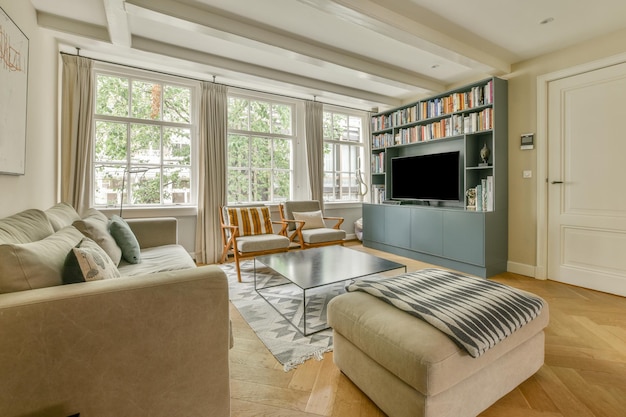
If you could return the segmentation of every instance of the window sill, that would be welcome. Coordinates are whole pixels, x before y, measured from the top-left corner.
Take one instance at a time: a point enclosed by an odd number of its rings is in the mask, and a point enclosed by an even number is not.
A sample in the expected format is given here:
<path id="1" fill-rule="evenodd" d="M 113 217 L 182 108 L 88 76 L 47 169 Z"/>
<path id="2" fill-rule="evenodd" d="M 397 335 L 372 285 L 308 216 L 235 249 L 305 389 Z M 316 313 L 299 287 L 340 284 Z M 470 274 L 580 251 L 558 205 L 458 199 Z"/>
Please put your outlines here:
<path id="1" fill-rule="evenodd" d="M 361 201 L 333 201 L 331 202 L 324 202 L 324 208 L 327 209 L 335 209 L 356 208 L 361 208 L 363 202 Z"/>
<path id="2" fill-rule="evenodd" d="M 197 216 L 197 206 L 171 206 L 167 207 L 123 207 L 123 218 L 145 218 L 168 217 L 178 217 Z M 109 217 L 112 215 L 119 215 L 120 210 L 119 207 L 95 207 L 100 211 Z"/>
<path id="3" fill-rule="evenodd" d="M 334 201 L 332 202 L 324 202 L 324 209 L 333 210 L 349 209 L 356 208 L 360 209 L 363 202 L 359 201 Z M 280 203 L 275 203 L 265 203 L 264 205 L 270 208 L 270 211 L 278 213 L 278 207 Z"/>

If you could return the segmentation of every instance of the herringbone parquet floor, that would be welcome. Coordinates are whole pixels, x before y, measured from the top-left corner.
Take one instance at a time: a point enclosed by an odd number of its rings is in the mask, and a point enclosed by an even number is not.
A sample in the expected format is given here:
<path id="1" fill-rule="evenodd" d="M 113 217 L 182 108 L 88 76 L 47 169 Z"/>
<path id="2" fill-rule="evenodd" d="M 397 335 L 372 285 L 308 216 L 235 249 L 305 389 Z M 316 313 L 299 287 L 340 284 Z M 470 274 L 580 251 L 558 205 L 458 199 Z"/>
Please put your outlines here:
<path id="1" fill-rule="evenodd" d="M 611 295 L 549 281 L 542 281 L 510 273 L 504 273 L 492 279 L 532 292 L 546 299 L 550 307 L 551 322 L 546 331 L 546 361 L 541 370 L 479 416 L 488 417 L 626 417 L 626 298 Z M 327 353 L 322 361 L 311 360 L 286 374 L 231 304 L 235 344 L 231 352 L 231 390 L 232 416 L 310 417 L 321 416 L 354 417 L 385 416 L 332 362 L 332 353 Z M 429 265 L 417 261 L 363 248 L 358 245 L 352 249 L 363 250 L 407 264 L 409 272 Z"/>

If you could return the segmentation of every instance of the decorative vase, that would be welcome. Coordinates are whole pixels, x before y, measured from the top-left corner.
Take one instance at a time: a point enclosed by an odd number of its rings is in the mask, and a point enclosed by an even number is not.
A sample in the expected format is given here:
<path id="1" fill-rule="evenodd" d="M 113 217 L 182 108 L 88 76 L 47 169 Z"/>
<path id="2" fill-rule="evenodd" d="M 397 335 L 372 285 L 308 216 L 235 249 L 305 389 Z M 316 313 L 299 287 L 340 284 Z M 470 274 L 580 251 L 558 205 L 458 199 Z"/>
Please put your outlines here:
<path id="1" fill-rule="evenodd" d="M 488 161 L 490 154 L 490 150 L 485 143 L 483 147 L 480 151 L 480 158 L 482 161 L 481 166 L 485 166 L 488 165 Z"/>

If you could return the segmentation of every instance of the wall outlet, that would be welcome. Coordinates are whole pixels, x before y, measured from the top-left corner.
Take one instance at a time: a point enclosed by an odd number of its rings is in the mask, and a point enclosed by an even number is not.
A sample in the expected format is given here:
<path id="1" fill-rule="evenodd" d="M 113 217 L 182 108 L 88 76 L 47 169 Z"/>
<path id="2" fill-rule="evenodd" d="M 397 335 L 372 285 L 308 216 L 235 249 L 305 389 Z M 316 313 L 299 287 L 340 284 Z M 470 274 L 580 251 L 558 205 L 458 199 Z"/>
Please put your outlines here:
<path id="1" fill-rule="evenodd" d="M 528 178 L 532 178 L 532 171 L 530 170 L 524 170 L 523 173 L 523 178 L 527 179 Z"/>

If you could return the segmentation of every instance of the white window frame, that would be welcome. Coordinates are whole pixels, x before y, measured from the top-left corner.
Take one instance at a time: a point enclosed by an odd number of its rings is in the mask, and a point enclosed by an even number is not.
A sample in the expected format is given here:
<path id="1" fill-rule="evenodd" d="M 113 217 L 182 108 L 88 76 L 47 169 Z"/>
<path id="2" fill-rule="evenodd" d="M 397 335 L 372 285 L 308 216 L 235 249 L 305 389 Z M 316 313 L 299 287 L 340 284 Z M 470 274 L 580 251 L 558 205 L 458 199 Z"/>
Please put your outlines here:
<path id="1" fill-rule="evenodd" d="M 281 104 L 293 104 L 295 109 L 294 118 L 291 169 L 292 174 L 290 200 L 302 200 L 309 199 L 311 194 L 307 164 L 305 134 L 305 105 L 303 100 L 266 93 L 256 92 L 242 89 L 230 88 L 227 96 L 232 97 L 273 102 Z M 334 141 L 331 143 L 340 143 L 361 147 L 364 159 L 360 160 L 360 168 L 363 179 L 367 185 L 370 172 L 369 165 L 366 161 L 369 150 L 368 148 L 370 131 L 369 126 L 369 114 L 365 111 L 325 104 L 323 108 L 324 112 L 333 112 L 361 118 L 361 137 L 359 143 Z M 368 192 L 362 197 L 355 200 L 339 200 L 325 201 L 325 205 L 334 206 L 348 206 L 359 204 L 367 198 Z M 279 201 L 272 202 L 262 202 L 270 206 L 277 205 Z M 240 133 L 236 129 L 227 133 Z M 251 202 L 239 202 L 243 203 L 253 203 Z"/>
<path id="2" fill-rule="evenodd" d="M 287 199 L 300 199 L 305 198 L 309 194 L 308 177 L 306 167 L 306 151 L 304 139 L 303 123 L 304 119 L 304 105 L 302 100 L 276 95 L 234 88 L 230 88 L 228 92 L 228 98 L 234 97 L 248 100 L 269 102 L 272 103 L 292 106 L 292 135 L 266 133 L 258 132 L 259 136 L 273 137 L 284 139 L 288 139 L 292 141 L 292 152 L 290 160 L 290 195 Z M 229 201 L 229 204 L 243 203 L 259 203 L 269 205 L 277 205 L 282 201 L 277 200 L 273 201 L 239 201 L 235 202 Z M 227 129 L 227 136 L 231 134 L 254 135 L 255 132 Z"/>
<path id="3" fill-rule="evenodd" d="M 191 186 L 190 191 L 190 202 L 183 204 L 168 204 L 148 205 L 134 204 L 125 201 L 123 205 L 125 216 L 132 217 L 148 215 L 189 214 L 195 213 L 197 205 L 197 193 L 198 175 L 197 158 L 199 123 L 200 93 L 201 85 L 199 81 L 160 73 L 101 62 L 96 62 L 94 68 L 94 81 L 98 75 L 103 75 L 126 78 L 137 80 L 162 83 L 189 88 L 191 92 L 191 122 L 190 126 L 191 142 L 190 175 Z M 95 101 L 94 105 L 92 133 L 92 140 L 95 144 L 95 128 L 97 120 L 110 121 L 120 121 L 124 123 L 135 123 L 168 126 L 167 122 L 104 115 L 97 115 Z M 92 182 L 87 185 L 91 207 L 95 207 L 105 212 L 115 213 L 120 208 L 118 204 L 112 205 L 95 204 L 95 146 L 93 146 L 91 171 L 92 175 Z M 98 92 L 94 90 L 94 100 Z M 94 89 L 98 86 L 94 84 Z"/>
<path id="4" fill-rule="evenodd" d="M 360 171 L 363 180 L 368 188 L 369 186 L 370 170 L 369 165 L 366 161 L 369 151 L 368 147 L 370 131 L 369 128 L 369 115 L 366 111 L 361 111 L 344 107 L 325 104 L 323 107 L 323 113 L 329 113 L 340 114 L 353 117 L 357 117 L 361 119 L 360 142 L 356 142 L 333 140 L 328 140 L 324 137 L 324 145 L 328 144 L 332 146 L 337 145 L 346 145 L 361 148 L 361 158 L 357 160 L 357 165 L 356 169 Z M 369 192 L 367 187 L 365 194 L 352 200 L 325 200 L 324 204 L 332 205 L 360 203 L 365 199 Z M 324 170 L 324 175 L 328 171 Z M 356 172 L 353 174 L 356 176 Z"/>

